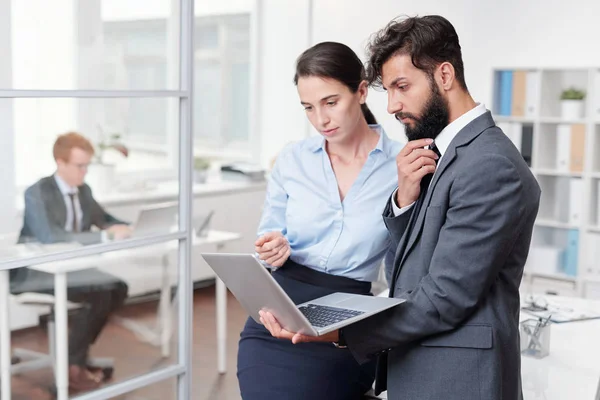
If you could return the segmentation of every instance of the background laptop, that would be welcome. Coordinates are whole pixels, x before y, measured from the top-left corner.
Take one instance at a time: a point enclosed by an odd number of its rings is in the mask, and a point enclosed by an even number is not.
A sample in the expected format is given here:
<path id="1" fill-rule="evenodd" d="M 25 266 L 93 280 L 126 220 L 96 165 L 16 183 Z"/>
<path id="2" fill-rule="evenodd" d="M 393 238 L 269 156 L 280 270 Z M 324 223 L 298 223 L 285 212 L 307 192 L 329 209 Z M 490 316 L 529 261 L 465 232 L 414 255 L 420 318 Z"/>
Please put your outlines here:
<path id="1" fill-rule="evenodd" d="M 165 231 L 170 231 L 176 227 L 177 222 L 178 206 L 178 202 L 169 202 L 167 203 L 162 203 L 149 205 L 142 208 L 139 213 L 136 221 L 133 226 L 133 236 L 146 235 L 156 233 L 165 233 Z"/>
<path id="2" fill-rule="evenodd" d="M 237 299 L 256 322 L 260 323 L 259 314 L 260 310 L 270 311 L 285 329 L 291 331 L 313 336 L 319 336 L 363 319 L 406 301 L 402 299 L 341 293 L 336 293 L 313 300 L 296 306 L 271 275 L 269 271 L 251 254 L 203 253 L 202 257 L 231 291 Z"/>
<path id="3" fill-rule="evenodd" d="M 207 237 L 209 229 L 211 220 L 214 214 L 214 210 L 212 210 L 207 213 L 194 218 L 193 222 L 193 226 L 195 230 L 196 237 Z"/>

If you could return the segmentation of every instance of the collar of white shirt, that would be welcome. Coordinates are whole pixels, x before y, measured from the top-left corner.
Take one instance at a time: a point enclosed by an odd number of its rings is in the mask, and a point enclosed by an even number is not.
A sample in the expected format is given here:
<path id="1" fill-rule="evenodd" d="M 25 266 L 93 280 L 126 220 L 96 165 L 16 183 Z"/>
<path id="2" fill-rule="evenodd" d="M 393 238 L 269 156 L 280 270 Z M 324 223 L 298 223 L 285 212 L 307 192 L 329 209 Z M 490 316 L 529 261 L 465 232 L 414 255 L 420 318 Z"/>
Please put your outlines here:
<path id="1" fill-rule="evenodd" d="M 485 105 L 482 103 L 478 103 L 475 107 L 459 117 L 444 128 L 435 139 L 435 143 L 442 156 L 444 155 L 454 137 L 467 125 L 478 117 L 485 113 L 487 111 Z"/>
<path id="2" fill-rule="evenodd" d="M 70 194 L 77 194 L 78 192 L 78 188 L 76 187 L 72 187 L 65 182 L 62 178 L 55 173 L 54 178 L 63 196 L 67 196 Z"/>

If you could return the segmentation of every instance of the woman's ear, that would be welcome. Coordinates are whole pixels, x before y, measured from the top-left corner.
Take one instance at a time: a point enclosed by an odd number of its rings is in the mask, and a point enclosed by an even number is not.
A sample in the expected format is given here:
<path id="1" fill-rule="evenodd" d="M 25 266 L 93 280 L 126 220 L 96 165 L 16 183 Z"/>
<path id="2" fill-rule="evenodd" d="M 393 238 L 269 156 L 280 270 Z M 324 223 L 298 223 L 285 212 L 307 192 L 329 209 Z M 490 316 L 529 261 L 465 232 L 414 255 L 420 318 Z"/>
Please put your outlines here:
<path id="1" fill-rule="evenodd" d="M 358 88 L 357 92 L 359 95 L 359 100 L 360 104 L 362 104 L 366 103 L 366 101 L 368 93 L 368 86 L 367 81 L 363 80 L 360 84 Z"/>

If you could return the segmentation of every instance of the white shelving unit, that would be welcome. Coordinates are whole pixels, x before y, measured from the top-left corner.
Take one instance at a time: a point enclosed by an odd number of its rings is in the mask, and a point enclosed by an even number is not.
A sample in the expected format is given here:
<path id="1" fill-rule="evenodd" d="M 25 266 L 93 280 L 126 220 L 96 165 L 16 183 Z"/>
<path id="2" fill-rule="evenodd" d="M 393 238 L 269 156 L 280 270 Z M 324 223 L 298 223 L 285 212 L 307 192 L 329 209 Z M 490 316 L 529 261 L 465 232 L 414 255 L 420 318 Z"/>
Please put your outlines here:
<path id="1" fill-rule="evenodd" d="M 600 67 L 594 68 L 498 68 L 493 71 L 494 93 L 492 111 L 497 124 L 513 141 L 520 150 L 542 188 L 540 208 L 534 229 L 530 254 L 525 270 L 522 290 L 532 292 L 600 298 Z M 561 113 L 561 92 L 572 87 L 586 92 L 582 114 L 566 116 Z"/>

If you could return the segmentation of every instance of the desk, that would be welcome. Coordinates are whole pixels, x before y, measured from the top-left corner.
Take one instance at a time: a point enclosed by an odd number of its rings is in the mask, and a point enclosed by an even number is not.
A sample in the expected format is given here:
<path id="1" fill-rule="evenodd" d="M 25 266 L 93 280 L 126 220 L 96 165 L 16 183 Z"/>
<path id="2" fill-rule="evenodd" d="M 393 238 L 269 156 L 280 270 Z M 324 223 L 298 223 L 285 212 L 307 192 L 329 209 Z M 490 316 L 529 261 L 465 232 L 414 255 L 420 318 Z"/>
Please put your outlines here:
<path id="1" fill-rule="evenodd" d="M 67 282 L 66 273 L 73 271 L 92 268 L 102 259 L 100 255 L 86 257 L 30 266 L 30 268 L 54 274 L 55 303 L 56 355 L 55 380 L 56 378 L 57 400 L 63 400 L 68 399 L 68 327 L 67 304 Z M 9 270 L 1 270 L 0 275 L 0 377 L 1 382 L 0 395 L 2 399 L 11 399 L 11 335 L 9 323 L 9 301 L 10 291 Z M 43 246 L 16 245 L 15 249 L 24 257 L 39 254 L 42 250 Z"/>
<path id="2" fill-rule="evenodd" d="M 104 207 L 109 208 L 116 205 L 157 203 L 158 202 L 172 201 L 178 199 L 179 189 L 179 182 L 175 180 L 153 183 L 149 187 L 135 189 L 135 187 L 129 190 L 116 190 L 106 193 L 99 192 L 94 194 L 96 201 Z M 267 181 L 251 182 L 253 181 L 239 181 L 217 180 L 201 184 L 193 183 L 192 190 L 193 198 L 207 196 L 216 196 L 230 194 L 240 195 L 239 193 L 257 191 L 263 193 L 267 185 Z M 21 193 L 15 199 L 17 212 L 18 222 L 22 223 L 22 216 L 24 208 L 24 198 Z"/>
<path id="3" fill-rule="evenodd" d="M 536 399 L 555 400 L 574 399 L 581 400 L 595 400 L 600 399 L 600 319 L 564 323 L 551 325 L 550 352 L 546 358 L 538 359 L 522 356 L 522 377 L 524 400 L 530 400 Z M 546 296 L 556 302 L 568 307 L 582 306 L 588 309 L 600 310 L 600 301 L 583 299 L 552 296 Z M 521 312 L 521 319 L 532 318 L 527 313 Z"/>
<path id="4" fill-rule="evenodd" d="M 158 308 L 159 321 L 157 329 L 153 330 L 137 322 L 122 318 L 117 319 L 122 325 L 136 333 L 141 340 L 161 348 L 162 356 L 167 358 L 170 354 L 170 341 L 172 334 L 172 316 L 177 297 L 171 304 L 171 283 L 169 271 L 170 263 L 173 253 L 177 254 L 178 243 L 171 241 L 162 246 L 158 245 L 145 249 L 143 254 L 144 258 L 155 256 L 161 257 L 161 279 L 160 298 Z M 220 279 L 216 279 L 216 308 L 218 355 L 218 371 L 222 373 L 226 372 L 226 307 L 227 301 L 226 288 Z M 241 239 L 241 235 L 237 233 L 225 232 L 210 230 L 206 236 L 201 237 L 193 236 L 192 249 L 205 245 L 216 245 L 216 251 L 221 253 L 227 244 Z M 102 261 L 104 265 L 116 259 L 136 259 L 136 249 L 107 253 Z M 112 271 L 114 275 L 119 276 Z"/>
<path id="5" fill-rule="evenodd" d="M 30 268 L 53 274 L 55 278 L 54 282 L 56 345 L 56 363 L 55 372 L 57 395 L 58 400 L 68 399 L 68 337 L 67 304 L 67 272 L 97 267 L 106 263 L 114 262 L 115 258 L 135 257 L 136 248 L 57 262 L 35 265 Z M 11 399 L 11 353 L 8 300 L 10 293 L 9 270 L 1 270 L 0 275 L 0 375 L 1 384 L 0 393 L 2 399 Z M 170 253 L 177 252 L 179 242 L 166 242 L 164 246 L 155 245 L 150 248 L 144 248 L 144 257 L 148 256 L 149 252 L 161 256 L 163 260 L 161 298 L 159 302 L 160 328 L 158 333 L 163 353 L 167 351 L 172 332 L 170 294 L 170 282 L 168 274 L 168 261 Z M 216 288 L 217 337 L 218 347 L 218 371 L 223 374 L 226 370 L 226 306 L 227 298 L 225 285 L 217 278 Z M 226 232 L 210 231 L 206 237 L 199 237 L 193 236 L 192 248 L 206 244 L 216 244 L 219 250 L 227 243 L 240 239 L 242 235 Z M 38 254 L 43 248 L 42 246 L 16 245 L 15 250 L 23 257 Z"/>

